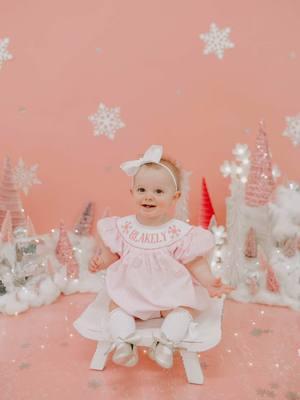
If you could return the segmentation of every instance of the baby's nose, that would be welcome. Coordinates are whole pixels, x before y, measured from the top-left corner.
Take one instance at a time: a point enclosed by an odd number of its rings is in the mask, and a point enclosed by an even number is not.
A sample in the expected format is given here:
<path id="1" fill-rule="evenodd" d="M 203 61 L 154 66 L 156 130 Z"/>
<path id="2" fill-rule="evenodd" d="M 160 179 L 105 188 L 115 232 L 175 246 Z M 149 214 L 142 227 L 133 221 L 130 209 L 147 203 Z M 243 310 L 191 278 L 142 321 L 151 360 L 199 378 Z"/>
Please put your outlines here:
<path id="1" fill-rule="evenodd" d="M 153 198 L 153 194 L 150 192 L 146 192 L 145 195 L 145 199 L 148 200 L 152 200 Z"/>

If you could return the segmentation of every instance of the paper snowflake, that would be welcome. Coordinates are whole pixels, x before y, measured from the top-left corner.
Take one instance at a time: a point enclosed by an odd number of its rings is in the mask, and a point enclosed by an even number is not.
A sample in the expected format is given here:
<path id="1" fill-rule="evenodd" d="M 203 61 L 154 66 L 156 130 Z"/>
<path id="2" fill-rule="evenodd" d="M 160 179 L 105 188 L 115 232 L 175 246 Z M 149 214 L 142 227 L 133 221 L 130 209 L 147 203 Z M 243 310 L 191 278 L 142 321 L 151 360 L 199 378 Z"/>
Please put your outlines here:
<path id="1" fill-rule="evenodd" d="M 285 131 L 284 131 L 282 135 L 290 138 L 292 142 L 295 146 L 299 144 L 300 144 L 300 114 L 297 115 L 293 117 L 286 116 L 288 117 L 284 118 L 286 119 L 287 126 Z"/>
<path id="2" fill-rule="evenodd" d="M 206 55 L 213 53 L 220 59 L 222 59 L 224 55 L 224 50 L 229 48 L 233 48 L 234 44 L 229 39 L 229 34 L 231 30 L 230 28 L 226 28 L 222 30 L 218 28 L 216 24 L 212 23 L 210 26 L 210 30 L 208 33 L 204 33 L 199 35 L 200 39 L 204 41 L 206 46 L 202 52 Z"/>
<path id="3" fill-rule="evenodd" d="M 38 170 L 38 165 L 36 164 L 28 168 L 26 168 L 24 161 L 20 158 L 19 161 L 14 171 L 14 176 L 17 187 L 22 190 L 27 196 L 31 186 L 35 184 L 41 184 L 41 181 L 37 178 L 36 174 L 37 168 Z"/>
<path id="4" fill-rule="evenodd" d="M 8 38 L 3 38 L 5 39 L 0 39 L 0 69 L 3 63 L 4 65 L 4 62 L 13 58 L 11 54 L 7 51 L 7 47 L 10 41 L 10 39 Z"/>
<path id="5" fill-rule="evenodd" d="M 94 135 L 97 136 L 104 134 L 110 139 L 113 140 L 118 129 L 125 127 L 125 124 L 121 121 L 120 116 L 120 109 L 119 107 L 108 109 L 104 104 L 100 103 L 98 110 L 94 115 L 89 116 L 89 120 L 93 123 L 94 127 Z"/>

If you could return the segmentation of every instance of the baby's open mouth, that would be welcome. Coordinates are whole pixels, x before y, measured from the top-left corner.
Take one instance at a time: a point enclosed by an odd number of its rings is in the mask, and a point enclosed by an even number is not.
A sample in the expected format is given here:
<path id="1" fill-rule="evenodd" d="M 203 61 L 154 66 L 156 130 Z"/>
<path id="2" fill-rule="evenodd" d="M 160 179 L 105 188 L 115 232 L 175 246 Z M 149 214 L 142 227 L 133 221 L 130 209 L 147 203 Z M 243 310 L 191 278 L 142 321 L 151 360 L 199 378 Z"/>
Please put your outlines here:
<path id="1" fill-rule="evenodd" d="M 155 205 L 143 204 L 141 205 L 145 208 L 152 208 L 157 207 Z"/>

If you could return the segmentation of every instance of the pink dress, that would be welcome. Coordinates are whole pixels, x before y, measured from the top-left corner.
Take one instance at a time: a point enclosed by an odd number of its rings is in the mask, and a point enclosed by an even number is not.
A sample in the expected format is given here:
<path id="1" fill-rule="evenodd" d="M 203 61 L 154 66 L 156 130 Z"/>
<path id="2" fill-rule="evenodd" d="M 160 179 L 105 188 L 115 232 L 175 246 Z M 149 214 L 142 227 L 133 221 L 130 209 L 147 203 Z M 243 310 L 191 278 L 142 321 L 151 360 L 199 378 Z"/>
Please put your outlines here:
<path id="1" fill-rule="evenodd" d="M 106 275 L 106 285 L 108 296 L 117 304 L 131 315 L 144 320 L 158 316 L 161 310 L 169 310 L 181 306 L 187 306 L 197 310 L 205 310 L 209 297 L 207 291 L 193 279 L 185 264 L 200 256 L 207 254 L 214 245 L 213 235 L 207 230 L 200 227 L 195 227 L 175 218 L 160 226 L 146 226 L 139 223 L 134 215 L 123 217 L 111 217 L 100 220 L 97 226 L 99 234 L 107 247 L 114 253 L 119 255 L 120 259 L 108 267 Z"/>

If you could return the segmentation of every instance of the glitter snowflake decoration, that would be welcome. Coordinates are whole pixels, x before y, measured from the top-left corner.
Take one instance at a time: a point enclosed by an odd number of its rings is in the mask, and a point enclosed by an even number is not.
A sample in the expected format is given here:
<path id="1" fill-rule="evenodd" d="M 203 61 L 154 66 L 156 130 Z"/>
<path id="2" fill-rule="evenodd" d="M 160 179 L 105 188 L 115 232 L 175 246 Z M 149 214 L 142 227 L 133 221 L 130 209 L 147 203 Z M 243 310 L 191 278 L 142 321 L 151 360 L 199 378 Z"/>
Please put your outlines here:
<path id="1" fill-rule="evenodd" d="M 4 62 L 12 59 L 13 58 L 11 54 L 7 51 L 8 43 L 9 45 L 10 39 L 8 38 L 3 38 L 5 39 L 0 39 L 0 69 Z"/>
<path id="2" fill-rule="evenodd" d="M 212 23 L 210 26 L 210 30 L 208 33 L 204 33 L 199 35 L 200 39 L 204 41 L 206 46 L 202 52 L 206 55 L 213 53 L 220 59 L 222 59 L 224 55 L 224 50 L 229 48 L 233 48 L 234 44 L 229 39 L 229 34 L 231 30 L 230 28 L 226 28 L 222 30 L 218 28 L 216 24 Z"/>
<path id="3" fill-rule="evenodd" d="M 119 107 L 108 109 L 104 104 L 100 103 L 98 110 L 94 115 L 89 116 L 89 120 L 93 123 L 94 127 L 94 135 L 97 136 L 102 135 L 106 135 L 109 139 L 113 140 L 118 129 L 125 127 L 125 124 L 121 121 L 120 116 L 120 109 Z"/>
<path id="4" fill-rule="evenodd" d="M 25 193 L 25 195 L 28 195 L 29 190 L 32 185 L 37 184 L 41 184 L 41 181 L 37 178 L 36 174 L 37 168 L 38 170 L 38 165 L 36 164 L 28 168 L 26 168 L 24 161 L 20 158 L 19 161 L 14 171 L 14 176 L 17 187 Z"/>
<path id="5" fill-rule="evenodd" d="M 293 117 L 286 117 L 286 121 L 287 125 L 286 129 L 283 133 L 282 135 L 290 138 L 292 142 L 295 146 L 299 144 L 300 144 L 300 114 L 297 115 Z"/>

